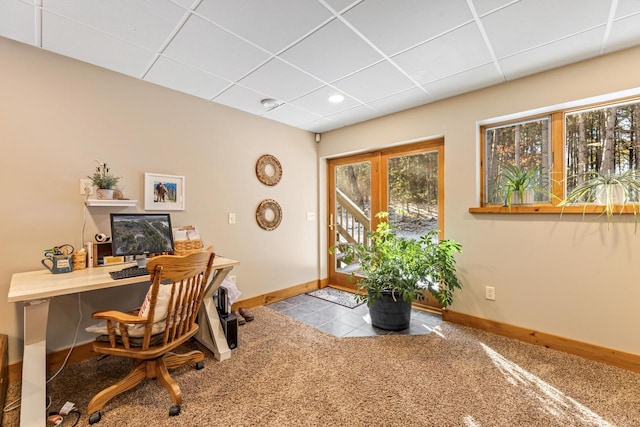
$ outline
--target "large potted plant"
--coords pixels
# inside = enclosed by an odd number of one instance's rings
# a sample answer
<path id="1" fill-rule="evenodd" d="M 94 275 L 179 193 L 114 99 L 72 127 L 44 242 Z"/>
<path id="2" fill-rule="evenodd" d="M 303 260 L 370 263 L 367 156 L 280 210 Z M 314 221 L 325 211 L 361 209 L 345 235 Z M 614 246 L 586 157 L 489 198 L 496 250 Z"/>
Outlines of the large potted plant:
<path id="1" fill-rule="evenodd" d="M 113 189 L 118 182 L 120 178 L 115 176 L 110 173 L 110 169 L 108 168 L 107 163 L 101 163 L 96 160 L 98 164 L 95 171 L 92 176 L 87 176 L 91 180 L 94 186 L 97 187 L 97 195 L 99 199 L 113 199 Z"/>
<path id="2" fill-rule="evenodd" d="M 373 326 L 389 330 L 401 330 L 409 327 L 412 302 L 425 298 L 425 292 L 432 294 L 445 309 L 452 303 L 454 290 L 463 287 L 456 273 L 456 261 L 453 254 L 461 252 L 461 244 L 449 239 L 438 241 L 438 231 L 432 231 L 419 238 L 408 238 L 400 236 L 393 231 L 387 220 L 388 212 L 382 212 L 376 215 L 380 220 L 377 228 L 369 233 L 370 244 L 365 243 L 342 246 L 346 263 L 358 262 L 360 266 L 358 271 L 350 274 L 359 292 L 356 297 L 361 301 L 367 301 Z M 330 251 L 335 252 L 338 247 L 334 246 Z"/>
<path id="3" fill-rule="evenodd" d="M 626 206 L 631 206 L 633 214 L 637 217 L 638 211 L 638 197 L 640 197 L 640 171 L 631 169 L 619 174 L 605 174 L 595 171 L 590 171 L 585 174 L 585 179 L 573 188 L 567 195 L 558 205 L 563 207 L 570 205 L 583 204 L 586 210 L 587 204 L 594 204 L 604 206 L 604 214 L 609 226 L 617 207 L 621 214 Z"/>

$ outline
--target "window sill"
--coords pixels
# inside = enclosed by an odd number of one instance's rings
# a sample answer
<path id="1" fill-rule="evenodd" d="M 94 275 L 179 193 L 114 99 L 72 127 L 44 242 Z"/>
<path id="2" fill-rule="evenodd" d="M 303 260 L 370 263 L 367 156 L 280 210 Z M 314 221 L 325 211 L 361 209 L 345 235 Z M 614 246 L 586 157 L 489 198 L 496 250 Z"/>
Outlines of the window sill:
<path id="1" fill-rule="evenodd" d="M 513 205 L 509 207 L 494 205 L 489 206 L 475 207 L 469 208 L 469 213 L 476 214 L 603 214 L 605 207 L 601 205 L 570 206 L 562 207 L 547 205 Z M 623 207 L 617 206 L 614 210 L 615 214 L 640 214 L 640 207 L 636 206 L 627 205 Z"/>

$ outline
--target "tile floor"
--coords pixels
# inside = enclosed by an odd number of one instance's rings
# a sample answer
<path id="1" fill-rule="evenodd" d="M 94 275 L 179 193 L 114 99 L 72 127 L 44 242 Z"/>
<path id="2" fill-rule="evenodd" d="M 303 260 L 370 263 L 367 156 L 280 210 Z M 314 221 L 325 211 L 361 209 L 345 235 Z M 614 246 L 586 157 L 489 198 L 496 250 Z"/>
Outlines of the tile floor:
<path id="1" fill-rule="evenodd" d="M 266 305 L 271 309 L 323 331 L 339 337 L 353 337 L 397 334 L 412 335 L 428 334 L 441 323 L 441 316 L 433 313 L 412 309 L 410 328 L 400 331 L 388 331 L 372 326 L 367 305 L 363 304 L 352 309 L 324 300 L 304 294 Z"/>

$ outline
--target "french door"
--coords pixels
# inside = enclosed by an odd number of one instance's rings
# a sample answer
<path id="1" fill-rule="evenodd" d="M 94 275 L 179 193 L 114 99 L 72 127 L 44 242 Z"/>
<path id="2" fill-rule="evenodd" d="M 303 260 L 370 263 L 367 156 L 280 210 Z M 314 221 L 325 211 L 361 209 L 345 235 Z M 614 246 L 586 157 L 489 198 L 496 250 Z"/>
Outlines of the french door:
<path id="1" fill-rule="evenodd" d="M 438 139 L 352 156 L 328 160 L 328 243 L 329 247 L 368 242 L 367 233 L 377 226 L 376 213 L 383 211 L 389 212 L 389 222 L 396 232 L 409 237 L 418 237 L 432 230 L 443 230 L 443 174 L 444 154 L 443 139 Z M 354 285 L 349 279 L 350 274 L 358 271 L 358 263 L 346 264 L 339 249 L 328 257 L 328 276 L 330 284 L 350 288 Z"/>

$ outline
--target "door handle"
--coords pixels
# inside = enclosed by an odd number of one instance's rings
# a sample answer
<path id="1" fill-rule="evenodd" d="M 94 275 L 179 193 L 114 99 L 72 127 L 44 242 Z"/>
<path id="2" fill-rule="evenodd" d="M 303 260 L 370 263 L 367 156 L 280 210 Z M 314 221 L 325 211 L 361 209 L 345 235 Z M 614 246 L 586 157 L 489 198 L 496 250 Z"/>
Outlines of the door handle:
<path id="1" fill-rule="evenodd" d="M 329 229 L 332 230 L 334 229 L 334 215 L 332 214 L 330 214 L 329 225 Z"/>

